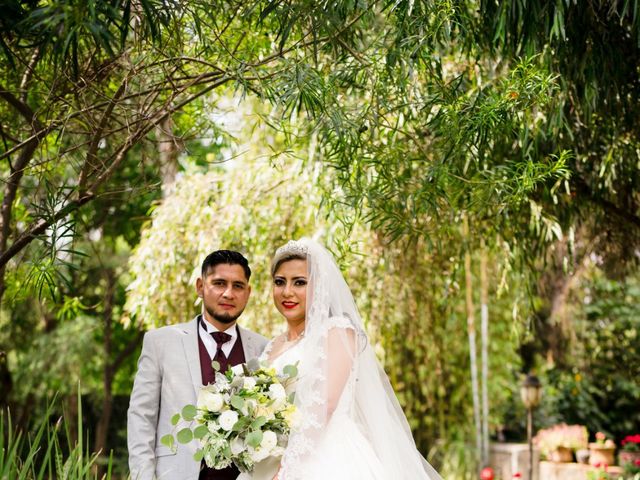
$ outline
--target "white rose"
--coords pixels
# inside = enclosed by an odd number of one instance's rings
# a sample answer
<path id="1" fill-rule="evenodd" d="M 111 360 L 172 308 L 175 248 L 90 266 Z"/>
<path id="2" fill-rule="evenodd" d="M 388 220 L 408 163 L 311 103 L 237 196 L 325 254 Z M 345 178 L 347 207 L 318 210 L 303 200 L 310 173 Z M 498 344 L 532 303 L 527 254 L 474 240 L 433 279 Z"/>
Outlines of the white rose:
<path id="1" fill-rule="evenodd" d="M 286 392 L 284 388 L 281 384 L 277 383 L 275 383 L 269 386 L 269 392 L 270 396 L 273 400 L 277 400 L 286 398 Z"/>
<path id="2" fill-rule="evenodd" d="M 263 432 L 263 437 L 260 446 L 263 449 L 269 452 L 271 452 L 273 448 L 277 445 L 277 435 L 272 431 L 268 431 Z"/>
<path id="3" fill-rule="evenodd" d="M 227 431 L 231 431 L 233 427 L 238 420 L 238 413 L 232 410 L 227 410 L 221 414 L 218 420 L 220 424 L 221 428 Z"/>
<path id="4" fill-rule="evenodd" d="M 259 462 L 263 460 L 269 456 L 269 451 L 263 448 L 259 447 L 249 452 L 251 453 L 250 454 L 251 459 L 255 462 Z"/>
<path id="5" fill-rule="evenodd" d="M 231 453 L 234 455 L 238 455 L 244 451 L 245 450 L 245 446 L 243 441 L 238 437 L 237 437 L 232 440 L 230 445 Z"/>
<path id="6" fill-rule="evenodd" d="M 244 389 L 251 390 L 256 387 L 256 380 L 252 377 L 245 377 L 244 380 L 244 386 L 243 384 Z"/>
<path id="7" fill-rule="evenodd" d="M 243 374 L 244 370 L 243 369 L 243 364 L 239 364 L 231 367 L 231 371 L 236 375 L 240 375 Z"/>
<path id="8" fill-rule="evenodd" d="M 210 391 L 207 389 L 201 389 L 198 394 L 197 405 L 198 403 L 198 408 L 210 411 L 211 412 L 219 412 L 223 405 L 223 399 L 221 395 Z"/>
<path id="9" fill-rule="evenodd" d="M 287 395 L 284 387 L 280 384 L 275 384 L 270 385 L 269 390 L 269 395 L 272 400 L 274 400 L 274 407 L 279 410 L 285 404 Z"/>

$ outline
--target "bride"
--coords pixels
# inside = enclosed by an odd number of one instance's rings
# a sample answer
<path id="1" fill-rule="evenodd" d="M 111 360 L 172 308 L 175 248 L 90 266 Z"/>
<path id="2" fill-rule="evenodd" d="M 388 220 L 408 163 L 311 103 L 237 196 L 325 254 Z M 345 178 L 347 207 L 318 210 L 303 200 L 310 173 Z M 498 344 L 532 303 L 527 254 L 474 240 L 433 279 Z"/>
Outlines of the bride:
<path id="1" fill-rule="evenodd" d="M 252 474 L 239 477 L 257 480 L 397 480 L 441 480 L 439 476 L 417 450 L 407 422 L 386 375 L 376 360 L 349 288 L 331 254 L 314 240 L 304 238 L 298 241 L 291 241 L 276 251 L 272 264 L 273 296 L 276 307 L 287 321 L 288 331 L 270 341 L 261 358 L 280 372 L 287 365 L 297 363 L 299 372 L 295 390 L 295 403 L 298 409 L 300 421 L 291 432 L 285 452 L 281 459 L 269 459 L 258 465 Z"/>

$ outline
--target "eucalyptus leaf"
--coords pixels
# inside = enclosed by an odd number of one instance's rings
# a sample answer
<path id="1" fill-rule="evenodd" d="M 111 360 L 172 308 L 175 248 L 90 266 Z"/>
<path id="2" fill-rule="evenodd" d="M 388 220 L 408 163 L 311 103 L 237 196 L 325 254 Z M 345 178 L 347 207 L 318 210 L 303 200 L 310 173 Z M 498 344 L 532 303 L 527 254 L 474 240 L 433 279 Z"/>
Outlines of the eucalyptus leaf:
<path id="1" fill-rule="evenodd" d="M 173 448 L 175 441 L 174 436 L 171 434 L 165 434 L 161 439 L 161 444 L 168 447 L 169 448 Z"/>
<path id="2" fill-rule="evenodd" d="M 194 453 L 193 458 L 196 462 L 200 462 L 202 461 L 204 456 L 204 451 L 201 449 L 199 449 Z"/>
<path id="3" fill-rule="evenodd" d="M 253 431 L 249 433 L 246 437 L 246 440 L 247 444 L 255 448 L 259 446 L 261 442 L 263 437 L 263 433 L 261 431 L 257 430 L 258 431 Z"/>
<path id="4" fill-rule="evenodd" d="M 200 425 L 194 429 L 193 434 L 194 438 L 198 439 L 202 439 L 209 431 L 206 425 Z"/>
<path id="5" fill-rule="evenodd" d="M 240 410 L 244 407 L 245 403 L 244 399 L 237 395 L 233 395 L 230 400 L 230 404 L 237 409 Z"/>
<path id="6" fill-rule="evenodd" d="M 174 426 L 176 426 L 179 421 L 181 417 L 180 413 L 176 413 L 171 419 L 171 424 Z"/>
<path id="7" fill-rule="evenodd" d="M 189 428 L 185 428 L 177 432 L 177 438 L 178 442 L 184 444 L 188 443 L 193 440 L 194 436 L 192 430 Z"/>
<path id="8" fill-rule="evenodd" d="M 197 408 L 193 405 L 186 405 L 182 410 L 181 414 L 184 419 L 188 421 L 192 421 L 195 417 L 197 414 Z"/>
<path id="9" fill-rule="evenodd" d="M 292 378 L 297 376 L 298 374 L 298 370 L 296 366 L 297 365 L 288 365 L 284 367 L 283 372 L 285 374 L 289 377 Z"/>
<path id="10" fill-rule="evenodd" d="M 255 430 L 257 430 L 261 427 L 267 422 L 267 418 L 265 416 L 261 416 L 257 418 L 251 423 L 251 428 Z"/>

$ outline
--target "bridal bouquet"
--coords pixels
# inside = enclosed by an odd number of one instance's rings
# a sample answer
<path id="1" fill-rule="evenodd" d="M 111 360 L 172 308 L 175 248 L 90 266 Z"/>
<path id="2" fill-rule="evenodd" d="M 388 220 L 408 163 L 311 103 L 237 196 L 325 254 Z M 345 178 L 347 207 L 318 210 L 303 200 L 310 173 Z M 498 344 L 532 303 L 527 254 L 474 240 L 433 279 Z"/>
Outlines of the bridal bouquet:
<path id="1" fill-rule="evenodd" d="M 234 463 L 241 471 L 252 472 L 255 463 L 271 456 L 281 456 L 289 433 L 296 419 L 296 410 L 292 396 L 287 396 L 286 387 L 297 375 L 296 365 L 289 365 L 283 369 L 284 375 L 278 376 L 274 369 L 263 367 L 255 360 L 232 368 L 224 374 L 217 372 L 215 383 L 201 387 L 197 400 L 197 405 L 187 405 L 171 419 L 175 428 L 182 418 L 191 425 L 181 429 L 176 434 L 177 441 L 184 444 L 196 439 L 200 440 L 200 447 L 193 456 L 196 461 L 204 460 L 207 466 L 217 469 L 225 468 Z M 160 440 L 163 444 L 175 450 L 176 446 L 174 435 L 169 433 Z"/>

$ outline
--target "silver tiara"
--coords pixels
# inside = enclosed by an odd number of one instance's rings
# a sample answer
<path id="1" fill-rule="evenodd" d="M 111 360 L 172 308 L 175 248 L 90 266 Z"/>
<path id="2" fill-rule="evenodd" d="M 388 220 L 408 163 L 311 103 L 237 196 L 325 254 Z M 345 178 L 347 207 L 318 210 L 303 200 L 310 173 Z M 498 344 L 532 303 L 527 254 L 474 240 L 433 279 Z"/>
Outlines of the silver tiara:
<path id="1" fill-rule="evenodd" d="M 274 257 L 274 261 L 287 255 L 293 254 L 297 254 L 306 256 L 308 252 L 308 248 L 307 245 L 300 241 L 296 240 L 290 240 L 283 246 L 277 249 Z"/>
<path id="2" fill-rule="evenodd" d="M 279 262 L 286 257 L 291 256 L 297 255 L 301 256 L 306 257 L 308 252 L 308 248 L 303 242 L 295 240 L 290 240 L 284 245 L 276 250 L 276 252 L 272 261 L 271 270 L 272 277 L 275 273 L 275 269 Z"/>

